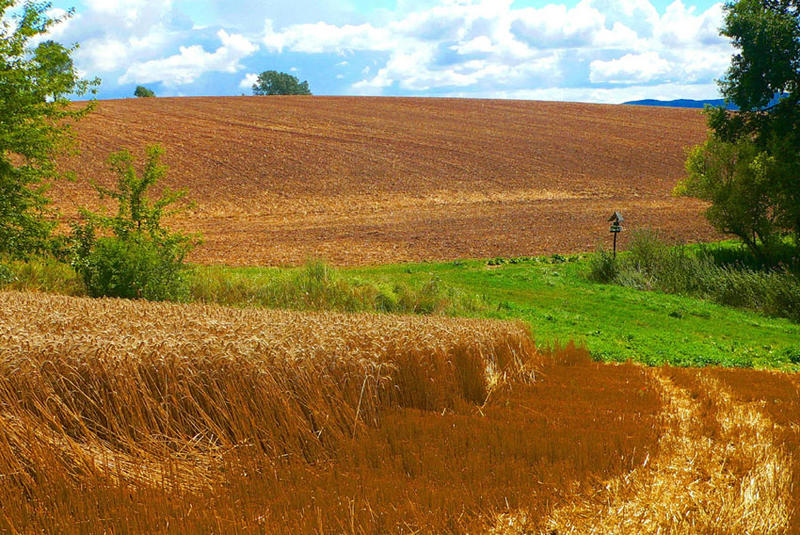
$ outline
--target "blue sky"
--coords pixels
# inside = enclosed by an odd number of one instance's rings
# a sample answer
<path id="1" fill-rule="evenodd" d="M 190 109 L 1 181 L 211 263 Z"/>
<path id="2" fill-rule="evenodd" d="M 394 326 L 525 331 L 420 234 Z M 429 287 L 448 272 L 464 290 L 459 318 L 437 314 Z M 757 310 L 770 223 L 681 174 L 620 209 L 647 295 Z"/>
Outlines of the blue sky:
<path id="1" fill-rule="evenodd" d="M 335 95 L 443 96 L 613 102 L 644 98 L 718 98 L 715 81 L 725 73 L 732 51 L 728 42 L 717 34 L 723 15 L 721 3 L 702 0 L 272 0 L 54 0 L 54 14 L 74 6 L 76 15 L 53 30 L 53 38 L 65 44 L 80 43 L 75 63 L 85 76 L 102 78 L 99 98 L 130 98 L 136 85 L 145 85 L 161 96 L 231 95 L 247 94 L 257 73 L 271 69 L 289 72 L 308 82 L 313 93 Z"/>

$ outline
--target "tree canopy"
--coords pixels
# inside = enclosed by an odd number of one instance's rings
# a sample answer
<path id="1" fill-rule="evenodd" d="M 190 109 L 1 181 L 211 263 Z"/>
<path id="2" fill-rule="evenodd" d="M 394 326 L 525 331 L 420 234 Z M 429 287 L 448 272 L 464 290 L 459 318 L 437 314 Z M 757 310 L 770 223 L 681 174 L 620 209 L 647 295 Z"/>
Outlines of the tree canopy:
<path id="1" fill-rule="evenodd" d="M 143 86 L 139 85 L 136 88 L 134 92 L 134 96 L 138 98 L 150 98 L 156 96 L 154 91 Z"/>
<path id="2" fill-rule="evenodd" d="M 261 73 L 258 77 L 257 81 L 252 87 L 254 94 L 259 96 L 268 95 L 311 95 L 310 89 L 307 81 L 299 82 L 298 78 L 287 73 L 270 70 Z"/>
<path id="3" fill-rule="evenodd" d="M 37 40 L 64 19 L 49 17 L 50 4 L 29 2 L 18 8 L 14 0 L 0 0 L 0 60 L 0 254 L 24 256 L 43 247 L 54 224 L 44 217 L 48 209 L 48 200 L 44 194 L 43 181 L 58 176 L 53 161 L 54 154 L 65 147 L 70 121 L 87 113 L 91 106 L 71 107 L 66 95 L 82 95 L 91 91 L 98 82 L 82 80 L 73 66 L 71 55 L 75 48 L 67 48 L 52 41 L 45 41 L 34 47 Z"/>
<path id="4" fill-rule="evenodd" d="M 736 50 L 726 75 L 719 83 L 724 97 L 739 107 L 740 111 L 732 112 L 720 107 L 706 110 L 710 132 L 707 142 L 692 151 L 687 162 L 688 178 L 679 185 L 676 192 L 712 201 L 707 217 L 717 229 L 740 237 L 758 257 L 768 257 L 780 243 L 782 236 L 793 233 L 796 245 L 800 250 L 800 0 L 738 0 L 725 5 L 726 15 L 721 34 L 730 38 Z"/>

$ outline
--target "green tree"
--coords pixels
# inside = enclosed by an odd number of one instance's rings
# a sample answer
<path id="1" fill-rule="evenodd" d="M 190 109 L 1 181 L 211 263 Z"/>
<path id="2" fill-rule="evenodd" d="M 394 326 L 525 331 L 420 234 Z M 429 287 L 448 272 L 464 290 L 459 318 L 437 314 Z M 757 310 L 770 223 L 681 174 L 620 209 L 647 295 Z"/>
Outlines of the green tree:
<path id="1" fill-rule="evenodd" d="M 147 147 L 147 157 L 141 175 L 137 172 L 132 155 L 127 150 L 116 153 L 109 158 L 110 167 L 118 176 L 115 190 L 92 183 L 101 198 L 110 198 L 117 202 L 117 212 L 112 217 L 82 209 L 83 223 L 74 225 L 73 265 L 84 281 L 90 295 L 157 300 L 182 300 L 188 295 L 184 272 L 184 258 L 199 241 L 197 236 L 170 231 L 162 225 L 162 218 L 185 210 L 185 190 L 173 191 L 167 187 L 155 201 L 149 198 L 148 191 L 166 175 L 167 168 L 159 162 L 164 152 L 159 145 Z M 184 205 L 172 209 L 177 202 Z M 97 237 L 98 230 L 105 235 Z"/>
<path id="2" fill-rule="evenodd" d="M 145 98 L 156 97 L 155 92 L 145 87 L 140 85 L 141 86 L 137 86 L 134 92 L 134 96 L 138 98 Z"/>
<path id="3" fill-rule="evenodd" d="M 252 87 L 254 95 L 311 95 L 307 81 L 299 82 L 298 78 L 287 73 L 270 70 L 261 73 L 258 77 L 257 81 Z"/>
<path id="4" fill-rule="evenodd" d="M 726 75 L 719 83 L 725 99 L 739 107 L 738 113 L 720 107 L 706 110 L 710 133 L 706 143 L 692 151 L 687 161 L 688 176 L 676 189 L 677 193 L 701 198 L 713 202 L 708 211 L 709 220 L 717 229 L 740 237 L 758 257 L 766 258 L 771 255 L 782 234 L 794 234 L 796 244 L 800 250 L 800 2 L 796 0 L 738 0 L 725 5 L 726 15 L 721 34 L 730 38 L 736 51 Z"/>
<path id="5" fill-rule="evenodd" d="M 66 48 L 52 41 L 45 41 L 35 47 L 36 40 L 64 19 L 48 17 L 49 3 L 29 2 L 18 8 L 14 0 L 0 0 L 0 71 L 0 254 L 22 257 L 44 249 L 54 224 L 50 215 L 45 183 L 59 175 L 53 161 L 54 154 L 68 147 L 70 122 L 84 115 L 92 106 L 72 107 L 65 95 L 83 95 L 91 91 L 100 82 L 81 80 L 70 58 L 76 47 Z"/>

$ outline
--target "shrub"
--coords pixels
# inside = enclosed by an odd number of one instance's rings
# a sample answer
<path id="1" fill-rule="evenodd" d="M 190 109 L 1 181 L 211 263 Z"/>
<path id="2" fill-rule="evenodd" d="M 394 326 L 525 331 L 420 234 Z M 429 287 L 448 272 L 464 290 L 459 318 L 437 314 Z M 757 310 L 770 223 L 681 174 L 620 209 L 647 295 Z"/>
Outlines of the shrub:
<path id="1" fill-rule="evenodd" d="M 109 217 L 83 210 L 84 223 L 73 228 L 72 264 L 84 281 L 89 295 L 156 300 L 183 300 L 189 296 L 187 283 L 183 273 L 185 256 L 197 243 L 197 237 L 171 232 L 160 223 L 167 207 L 185 198 L 185 191 L 173 192 L 167 188 L 155 202 L 148 199 L 147 192 L 167 171 L 159 162 L 163 151 L 158 145 L 147 148 L 147 160 L 141 178 L 134 167 L 132 156 L 125 150 L 110 157 L 111 168 L 118 174 L 117 190 L 111 190 L 92 184 L 102 197 L 110 197 L 118 202 L 117 216 Z M 96 239 L 96 228 L 110 235 Z"/>
<path id="2" fill-rule="evenodd" d="M 81 274 L 91 297 L 105 296 L 134 299 L 185 301 L 189 295 L 187 282 L 182 267 L 181 252 L 159 244 L 151 240 L 137 238 L 121 239 L 117 237 L 108 237 L 97 240 L 81 266 Z"/>
<path id="3" fill-rule="evenodd" d="M 0 264 L 0 287 L 5 286 L 15 281 L 16 277 L 13 270 L 9 267 L 4 264 Z"/>
<path id="4" fill-rule="evenodd" d="M 589 267 L 588 278 L 593 281 L 603 283 L 610 283 L 615 281 L 619 273 L 619 264 L 616 258 L 611 253 L 606 250 L 601 248 L 589 260 Z"/>

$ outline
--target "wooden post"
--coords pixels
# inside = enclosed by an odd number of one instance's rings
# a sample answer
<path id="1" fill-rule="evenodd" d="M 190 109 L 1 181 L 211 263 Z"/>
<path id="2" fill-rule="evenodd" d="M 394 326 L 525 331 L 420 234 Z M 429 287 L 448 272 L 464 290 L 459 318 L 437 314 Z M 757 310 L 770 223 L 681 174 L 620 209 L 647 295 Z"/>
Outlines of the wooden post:
<path id="1" fill-rule="evenodd" d="M 622 225 L 623 219 L 622 215 L 618 212 L 614 212 L 608 221 L 611 222 L 610 231 L 613 235 L 613 256 L 616 260 L 617 238 L 617 234 L 622 231 Z"/>

